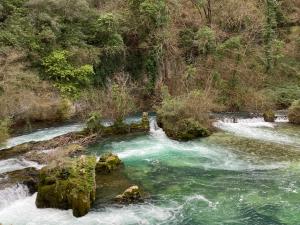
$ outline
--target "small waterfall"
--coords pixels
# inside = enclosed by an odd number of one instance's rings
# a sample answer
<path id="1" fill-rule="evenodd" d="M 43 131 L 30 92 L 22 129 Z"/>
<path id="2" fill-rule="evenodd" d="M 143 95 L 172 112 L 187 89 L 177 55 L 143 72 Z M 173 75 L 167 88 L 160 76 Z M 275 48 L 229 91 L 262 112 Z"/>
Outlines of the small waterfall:
<path id="1" fill-rule="evenodd" d="M 31 167 L 33 167 L 39 169 L 44 166 L 35 162 L 26 160 L 24 159 L 10 158 L 12 159 L 2 160 L 0 162 L 0 174 L 3 173 L 9 172 L 26 168 Z"/>
<path id="2" fill-rule="evenodd" d="M 287 118 L 285 116 L 281 116 L 277 118 L 276 123 L 267 122 L 266 123 L 262 117 L 246 118 L 248 119 L 242 118 L 237 118 L 236 121 L 233 121 L 232 118 L 224 118 L 219 120 L 213 124 L 215 127 L 220 129 L 224 131 L 232 133 L 238 136 L 254 139 L 272 142 L 282 144 L 287 144 L 297 146 L 299 146 L 299 140 L 284 133 L 279 132 L 277 128 L 280 124 L 277 123 L 287 122 Z"/>
<path id="3" fill-rule="evenodd" d="M 29 191 L 27 187 L 23 185 L 17 184 L 17 185 L 0 190 L 0 209 L 1 209 L 8 206 L 13 202 L 18 200 L 26 198 L 28 195 L 29 197 Z"/>
<path id="4" fill-rule="evenodd" d="M 155 118 L 154 118 L 150 120 L 150 132 L 151 136 L 158 138 L 161 138 L 159 139 L 163 138 L 164 139 L 168 137 L 166 135 L 162 128 L 159 127 Z"/>

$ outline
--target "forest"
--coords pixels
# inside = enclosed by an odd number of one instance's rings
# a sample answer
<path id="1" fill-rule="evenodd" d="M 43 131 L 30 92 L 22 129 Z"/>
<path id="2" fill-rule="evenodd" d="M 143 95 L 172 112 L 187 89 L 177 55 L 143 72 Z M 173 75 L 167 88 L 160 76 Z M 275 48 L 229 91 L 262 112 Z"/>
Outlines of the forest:
<path id="1" fill-rule="evenodd" d="M 0 0 L 0 225 L 77 224 L 158 224 L 295 225 L 300 224 L 299 192 L 300 129 L 300 0 Z M 68 211 L 53 211 L 44 208 L 72 209 L 73 214 Z"/>

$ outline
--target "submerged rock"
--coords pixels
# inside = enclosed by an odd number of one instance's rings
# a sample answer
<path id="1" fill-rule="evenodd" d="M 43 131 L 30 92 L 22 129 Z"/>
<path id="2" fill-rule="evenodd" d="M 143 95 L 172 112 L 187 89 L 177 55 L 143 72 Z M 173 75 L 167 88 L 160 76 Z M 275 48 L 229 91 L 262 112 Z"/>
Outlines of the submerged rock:
<path id="1" fill-rule="evenodd" d="M 300 99 L 298 100 L 293 102 L 293 103 L 290 107 L 288 111 L 288 118 L 290 123 L 296 124 L 300 125 Z"/>
<path id="2" fill-rule="evenodd" d="M 119 203 L 128 203 L 126 204 L 140 202 L 142 201 L 142 198 L 141 193 L 139 187 L 135 185 L 130 187 L 123 192 L 123 194 L 121 194 L 115 197 L 115 201 L 117 201 Z"/>
<path id="3" fill-rule="evenodd" d="M 49 208 L 72 209 L 74 217 L 81 217 L 88 213 L 91 206 L 95 199 L 96 186 L 95 179 L 95 174 L 96 158 L 91 156 L 81 156 L 80 158 L 74 159 L 67 158 L 60 161 L 54 161 L 49 165 L 41 169 L 39 178 L 38 193 L 36 201 L 36 206 L 39 208 Z"/>
<path id="4" fill-rule="evenodd" d="M 274 112 L 271 110 L 267 110 L 269 111 L 265 111 L 263 114 L 263 117 L 265 122 L 275 122 L 276 117 Z"/>
<path id="5" fill-rule="evenodd" d="M 118 156 L 111 153 L 107 153 L 109 154 L 105 154 L 102 156 L 100 158 L 96 165 L 96 172 L 99 173 L 103 174 L 107 174 L 114 170 L 115 170 L 121 166 L 122 164 L 122 163 Z"/>

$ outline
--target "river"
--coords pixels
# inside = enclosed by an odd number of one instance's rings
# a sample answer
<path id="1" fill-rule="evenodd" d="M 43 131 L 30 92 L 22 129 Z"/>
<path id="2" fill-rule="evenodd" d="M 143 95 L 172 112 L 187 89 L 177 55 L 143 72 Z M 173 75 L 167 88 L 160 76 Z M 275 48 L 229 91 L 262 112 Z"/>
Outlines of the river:
<path id="1" fill-rule="evenodd" d="M 245 119 L 239 118 L 236 123 L 226 119 L 217 121 L 214 125 L 221 130 L 207 138 L 186 142 L 179 142 L 168 139 L 163 131 L 155 125 L 155 119 L 151 123 L 150 134 L 107 140 L 89 147 L 89 153 L 98 156 L 105 152 L 117 153 L 125 164 L 125 173 L 136 184 L 141 185 L 150 196 L 144 203 L 120 207 L 101 207 L 95 206 L 89 214 L 80 218 L 74 218 L 70 210 L 66 211 L 55 209 L 36 209 L 35 204 L 36 194 L 29 196 L 27 188 L 21 185 L 0 190 L 0 222 L 4 225 L 69 225 L 84 224 L 89 225 L 104 224 L 111 225 L 156 224 L 217 225 L 300 225 L 300 163 L 297 157 L 300 150 L 300 127 L 289 125 L 286 121 L 281 119 L 274 123 L 266 123 L 261 118 Z M 5 169 L 1 166 L 0 170 L 11 171 L 16 163 L 7 161 Z"/>

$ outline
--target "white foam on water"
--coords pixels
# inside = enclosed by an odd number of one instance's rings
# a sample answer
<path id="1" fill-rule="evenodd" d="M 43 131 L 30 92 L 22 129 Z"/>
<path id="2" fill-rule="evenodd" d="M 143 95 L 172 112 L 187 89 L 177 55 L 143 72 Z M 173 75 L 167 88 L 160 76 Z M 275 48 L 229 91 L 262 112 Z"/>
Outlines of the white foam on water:
<path id="1" fill-rule="evenodd" d="M 214 126 L 220 129 L 234 134 L 235 135 L 248 138 L 255 139 L 272 142 L 282 144 L 286 144 L 291 145 L 300 146 L 300 140 L 297 139 L 285 134 L 281 133 L 276 130 L 276 123 L 263 122 L 263 118 L 253 118 L 251 119 L 238 119 L 236 123 L 231 123 L 220 121 L 214 122 Z"/>
<path id="2" fill-rule="evenodd" d="M 199 194 L 197 194 L 192 196 L 186 197 L 185 201 L 186 199 L 186 203 L 193 203 L 195 201 L 202 201 L 207 203 L 209 207 L 214 208 L 216 207 L 216 204 L 209 200 L 204 196 Z"/>
<path id="3" fill-rule="evenodd" d="M 153 120 L 150 127 L 150 134 L 147 136 L 137 137 L 131 140 L 111 142 L 108 148 L 119 155 L 120 159 L 126 160 L 135 159 L 140 160 L 144 160 L 150 163 L 158 160 L 159 161 L 179 167 L 184 166 L 203 168 L 207 170 L 211 169 L 215 169 L 235 171 L 258 170 L 270 170 L 287 167 L 289 165 L 284 162 L 265 163 L 246 159 L 242 159 L 237 155 L 231 151 L 222 147 L 215 145 L 208 145 L 200 141 L 180 142 L 169 139 L 163 131 L 162 129 L 156 126 Z M 185 161 L 181 159 L 185 157 Z"/>
<path id="4" fill-rule="evenodd" d="M 10 205 L 15 201 L 26 198 L 29 194 L 29 191 L 27 187 L 23 185 L 18 184 L 11 187 L 6 188 L 2 190 L 0 190 L 0 210 L 4 208 L 4 207 L 8 207 Z"/>
<path id="5" fill-rule="evenodd" d="M 26 160 L 24 159 L 11 158 L 6 160 L 1 160 L 0 163 L 0 174 L 3 173 L 9 172 L 26 168 L 31 167 L 33 167 L 39 169 L 44 166 L 35 162 Z"/>
<path id="6" fill-rule="evenodd" d="M 82 124 L 73 124 L 71 125 L 67 125 L 59 127 L 49 128 L 44 129 L 28 134 L 11 138 L 8 140 L 6 144 L 2 149 L 7 148 L 8 148 L 21 144 L 33 141 L 40 141 L 49 140 L 58 136 L 66 134 L 72 132 L 80 131 L 84 129 L 84 125 Z"/>
<path id="7" fill-rule="evenodd" d="M 0 210 L 0 220 L 3 225 L 7 225 L 11 224 L 18 225 L 80 225 L 84 224 L 87 225 L 110 225 L 143 224 L 160 224 L 164 221 L 170 221 L 174 215 L 173 208 L 165 208 L 148 203 L 135 205 L 130 205 L 119 208 L 109 207 L 103 209 L 103 211 L 96 212 L 96 211 L 89 212 L 86 216 L 78 218 L 73 217 L 71 210 L 45 209 L 38 209 L 35 205 L 36 194 L 19 200 Z"/>

